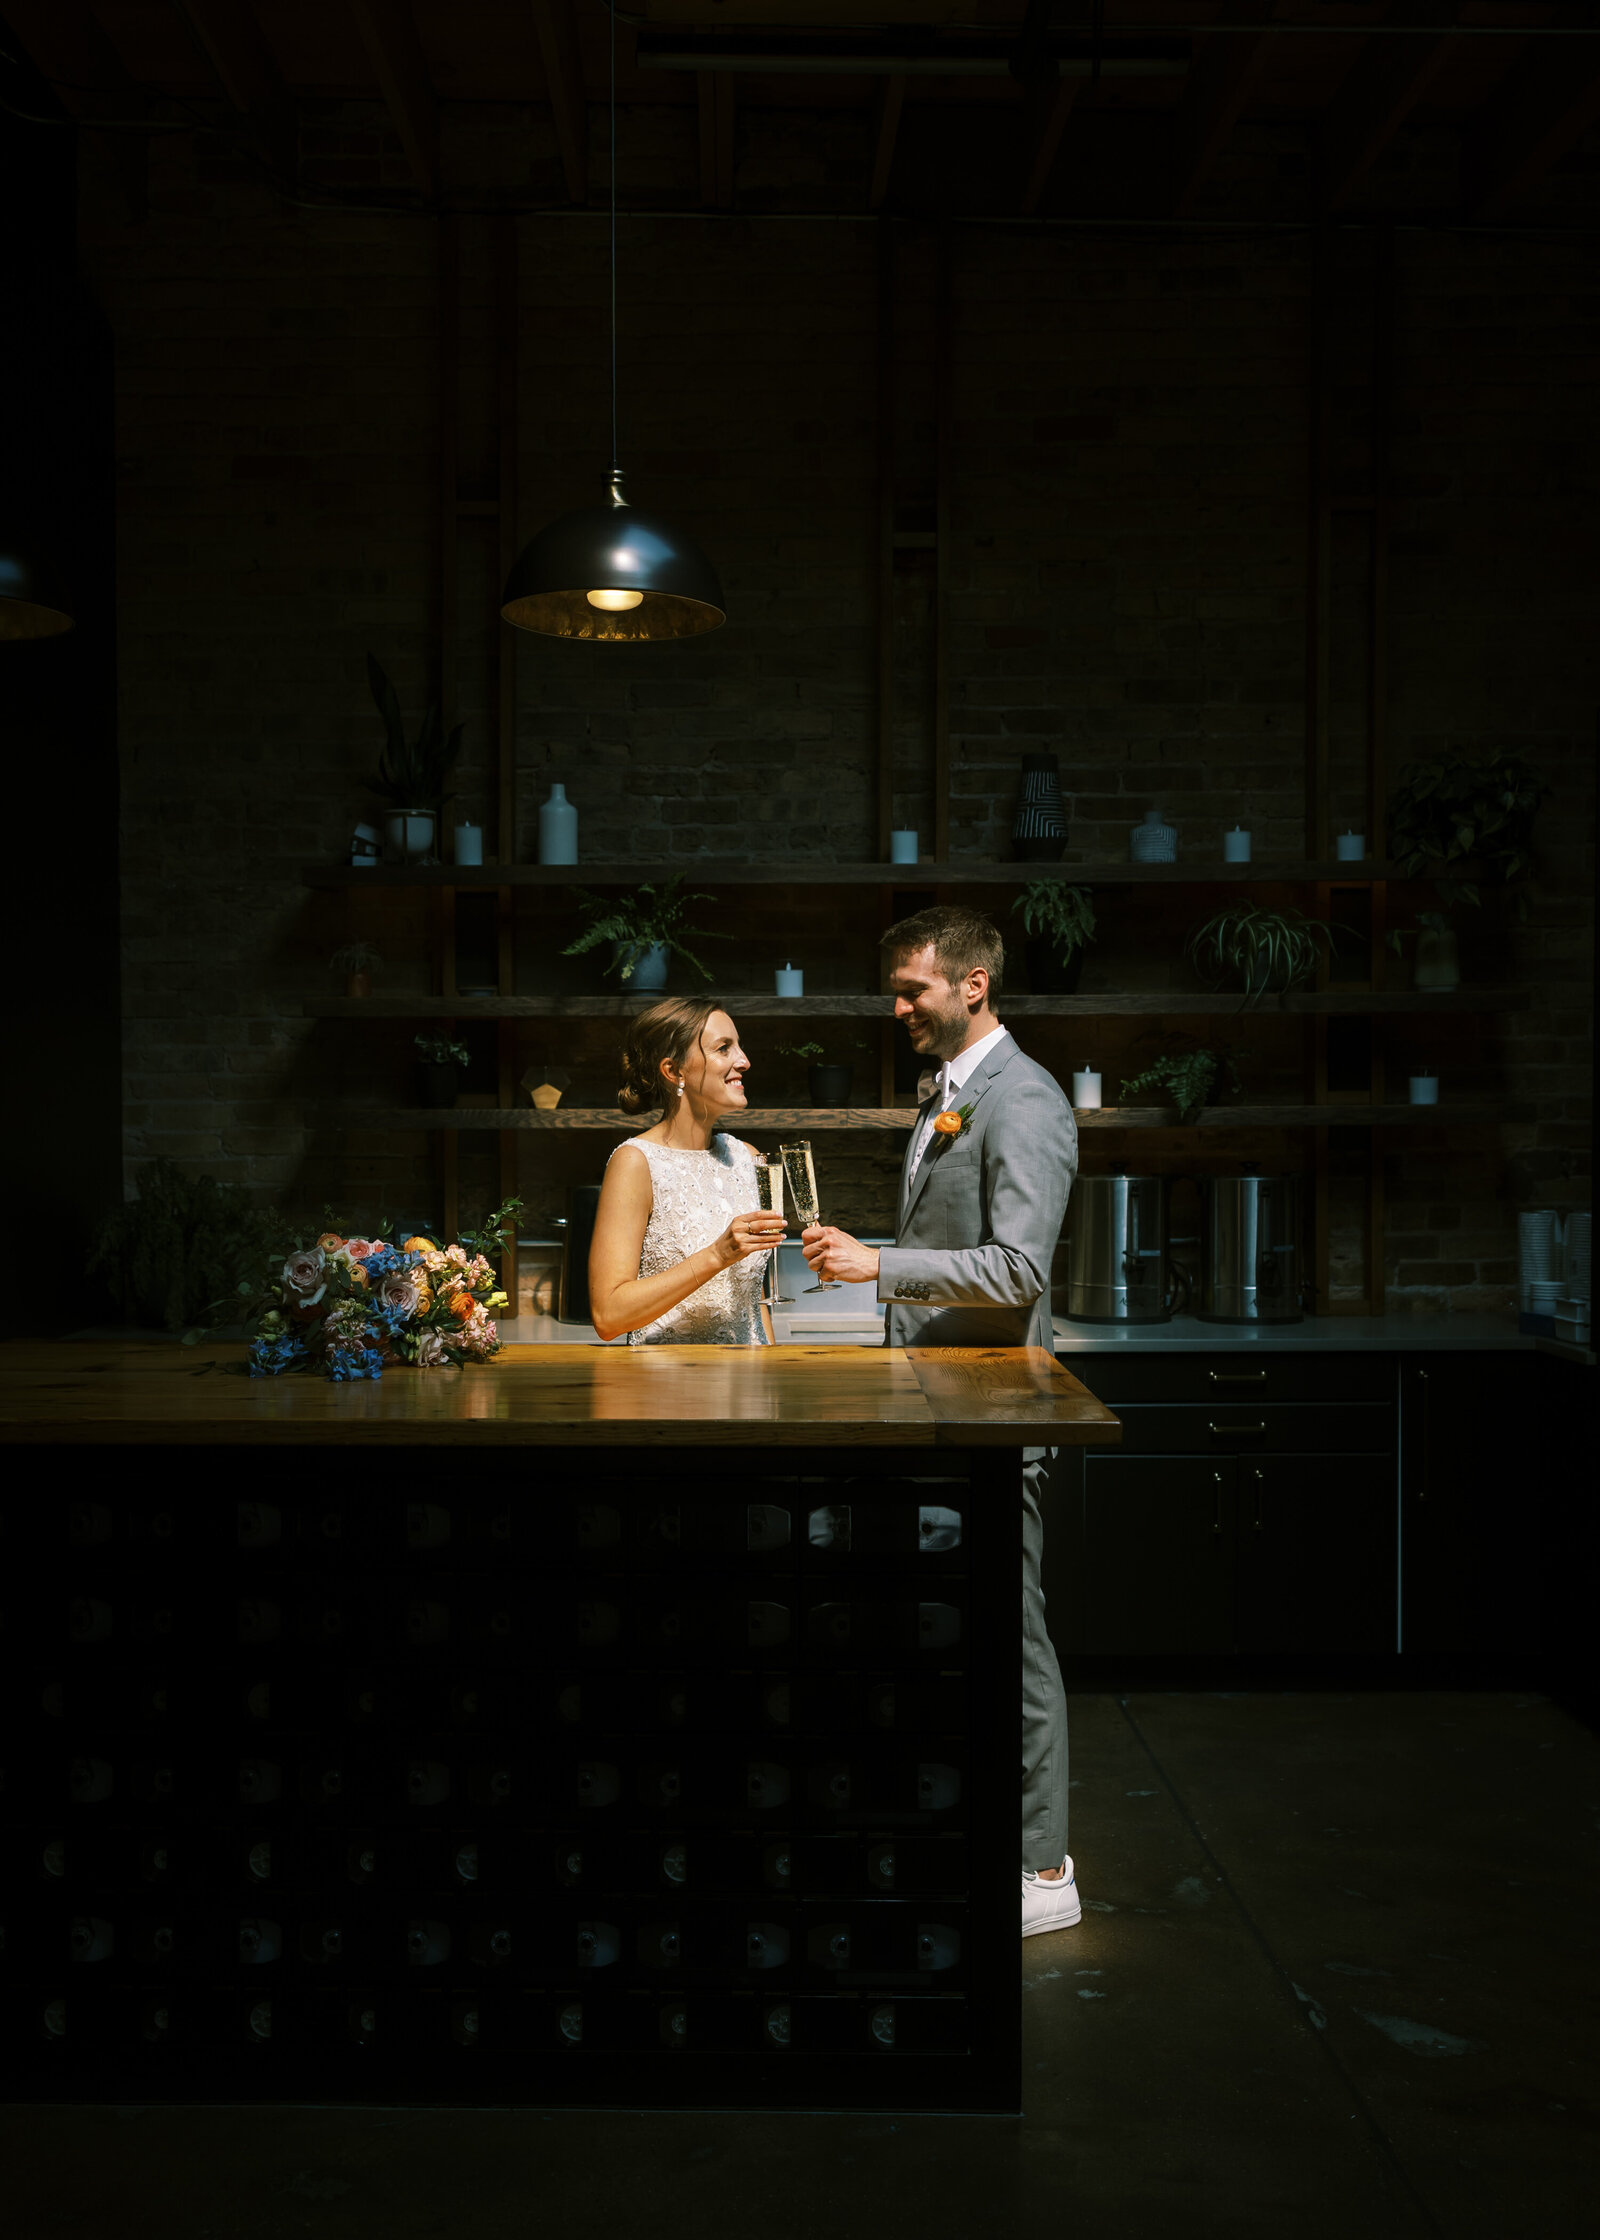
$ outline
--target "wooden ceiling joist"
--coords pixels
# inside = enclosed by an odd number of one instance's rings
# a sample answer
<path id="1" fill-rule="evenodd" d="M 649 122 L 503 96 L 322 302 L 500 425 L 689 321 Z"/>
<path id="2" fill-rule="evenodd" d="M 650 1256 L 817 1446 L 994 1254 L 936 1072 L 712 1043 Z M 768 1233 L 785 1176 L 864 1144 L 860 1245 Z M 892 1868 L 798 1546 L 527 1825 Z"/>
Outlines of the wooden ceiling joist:
<path id="1" fill-rule="evenodd" d="M 734 80 L 729 74 L 705 70 L 697 75 L 699 126 L 700 202 L 706 208 L 732 209 L 734 198 Z"/>
<path id="2" fill-rule="evenodd" d="M 530 0 L 553 118 L 564 183 L 570 200 L 575 204 L 587 203 L 589 192 L 588 110 L 571 0 Z"/>
<path id="3" fill-rule="evenodd" d="M 875 212 L 881 209 L 887 196 L 907 80 L 903 73 L 894 73 L 883 80 L 877 106 L 873 164 L 868 196 L 868 209 Z"/>
<path id="4" fill-rule="evenodd" d="M 297 119 L 294 104 L 252 12 L 241 0 L 178 0 L 178 4 L 230 105 L 248 121 L 249 136 L 259 156 L 277 178 L 292 178 L 296 164 Z"/>
<path id="5" fill-rule="evenodd" d="M 1434 0 L 1434 5 L 1421 7 L 1411 0 L 1404 11 L 1407 23 L 1419 26 L 1415 35 L 1389 36 L 1369 40 L 1353 71 L 1323 119 L 1317 136 L 1318 193 L 1322 208 L 1332 211 L 1346 203 L 1438 74 L 1449 53 L 1448 28 L 1459 12 L 1453 0 Z"/>
<path id="6" fill-rule="evenodd" d="M 428 200 L 436 199 L 439 191 L 439 138 L 437 102 L 408 0 L 347 0 L 386 107 L 416 183 Z"/>
<path id="7" fill-rule="evenodd" d="M 1249 6 L 1236 6 L 1229 11 L 1241 23 L 1263 26 L 1214 34 L 1206 40 L 1193 68 L 1188 89 L 1174 121 L 1172 176 L 1172 207 L 1175 215 L 1183 215 L 1204 183 L 1264 69 L 1273 46 L 1269 7 L 1255 0 Z"/>
<path id="8" fill-rule="evenodd" d="M 1600 37 L 1553 39 L 1531 42 L 1463 155 L 1464 200 L 1469 217 L 1485 223 L 1502 217 L 1514 202 L 1530 193 L 1600 118 Z M 1570 8 L 1562 16 L 1574 20 Z"/>

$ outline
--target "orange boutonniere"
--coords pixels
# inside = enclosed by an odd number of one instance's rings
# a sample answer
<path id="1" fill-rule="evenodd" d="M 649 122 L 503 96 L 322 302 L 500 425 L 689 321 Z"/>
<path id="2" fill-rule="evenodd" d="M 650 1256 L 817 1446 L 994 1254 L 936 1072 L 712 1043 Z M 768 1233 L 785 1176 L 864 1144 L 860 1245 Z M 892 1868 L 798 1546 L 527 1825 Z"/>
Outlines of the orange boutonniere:
<path id="1" fill-rule="evenodd" d="M 971 1116 L 972 1104 L 956 1109 L 942 1111 L 935 1115 L 932 1124 L 935 1134 L 947 1138 L 952 1138 L 960 1133 Z"/>

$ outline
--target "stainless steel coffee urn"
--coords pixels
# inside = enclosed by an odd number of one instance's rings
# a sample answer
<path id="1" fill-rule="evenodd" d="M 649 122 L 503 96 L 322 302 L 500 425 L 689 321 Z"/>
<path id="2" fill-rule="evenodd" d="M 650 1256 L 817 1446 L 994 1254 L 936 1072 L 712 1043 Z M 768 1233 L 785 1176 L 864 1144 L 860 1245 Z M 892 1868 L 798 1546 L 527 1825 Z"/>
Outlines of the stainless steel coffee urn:
<path id="1" fill-rule="evenodd" d="M 1303 1237 L 1303 1181 L 1300 1176 L 1270 1177 L 1247 1172 L 1234 1177 L 1208 1176 L 1201 1179 L 1203 1208 L 1199 1318 L 1218 1323 L 1289 1323 L 1301 1321 L 1304 1282 Z"/>
<path id="2" fill-rule="evenodd" d="M 588 1280 L 588 1259 L 601 1191 L 601 1185 L 572 1185 L 567 1192 L 567 1213 L 564 1220 L 558 1219 L 555 1225 L 562 1231 L 562 1257 L 559 1282 L 557 1314 L 561 1322 L 587 1323 L 590 1319 Z"/>
<path id="3" fill-rule="evenodd" d="M 1163 1322 L 1188 1303 L 1189 1282 L 1169 1258 L 1167 1176 L 1079 1175 L 1072 1188 L 1068 1207 L 1066 1317 L 1077 1321 L 1126 1324 Z"/>

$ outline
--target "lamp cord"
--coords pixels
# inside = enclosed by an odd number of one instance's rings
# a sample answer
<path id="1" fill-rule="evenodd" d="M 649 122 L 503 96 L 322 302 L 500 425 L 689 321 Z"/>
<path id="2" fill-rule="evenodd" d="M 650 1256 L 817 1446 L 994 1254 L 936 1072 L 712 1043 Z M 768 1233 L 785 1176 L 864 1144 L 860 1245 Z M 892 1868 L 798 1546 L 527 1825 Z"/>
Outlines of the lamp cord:
<path id="1" fill-rule="evenodd" d="M 616 116 L 616 0 L 609 0 L 609 106 L 610 246 L 611 406 L 611 460 L 613 477 L 619 470 L 617 429 L 618 409 L 616 277 L 617 271 Z"/>

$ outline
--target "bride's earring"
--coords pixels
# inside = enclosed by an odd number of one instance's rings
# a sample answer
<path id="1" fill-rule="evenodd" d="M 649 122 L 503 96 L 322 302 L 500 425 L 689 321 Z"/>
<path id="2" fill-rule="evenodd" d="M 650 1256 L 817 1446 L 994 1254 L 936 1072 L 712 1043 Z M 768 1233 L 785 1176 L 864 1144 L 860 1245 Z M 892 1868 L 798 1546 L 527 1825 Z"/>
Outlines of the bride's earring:
<path id="1" fill-rule="evenodd" d="M 677 1093 L 680 1098 L 685 1094 L 685 1086 L 681 1081 L 677 1086 Z"/>

